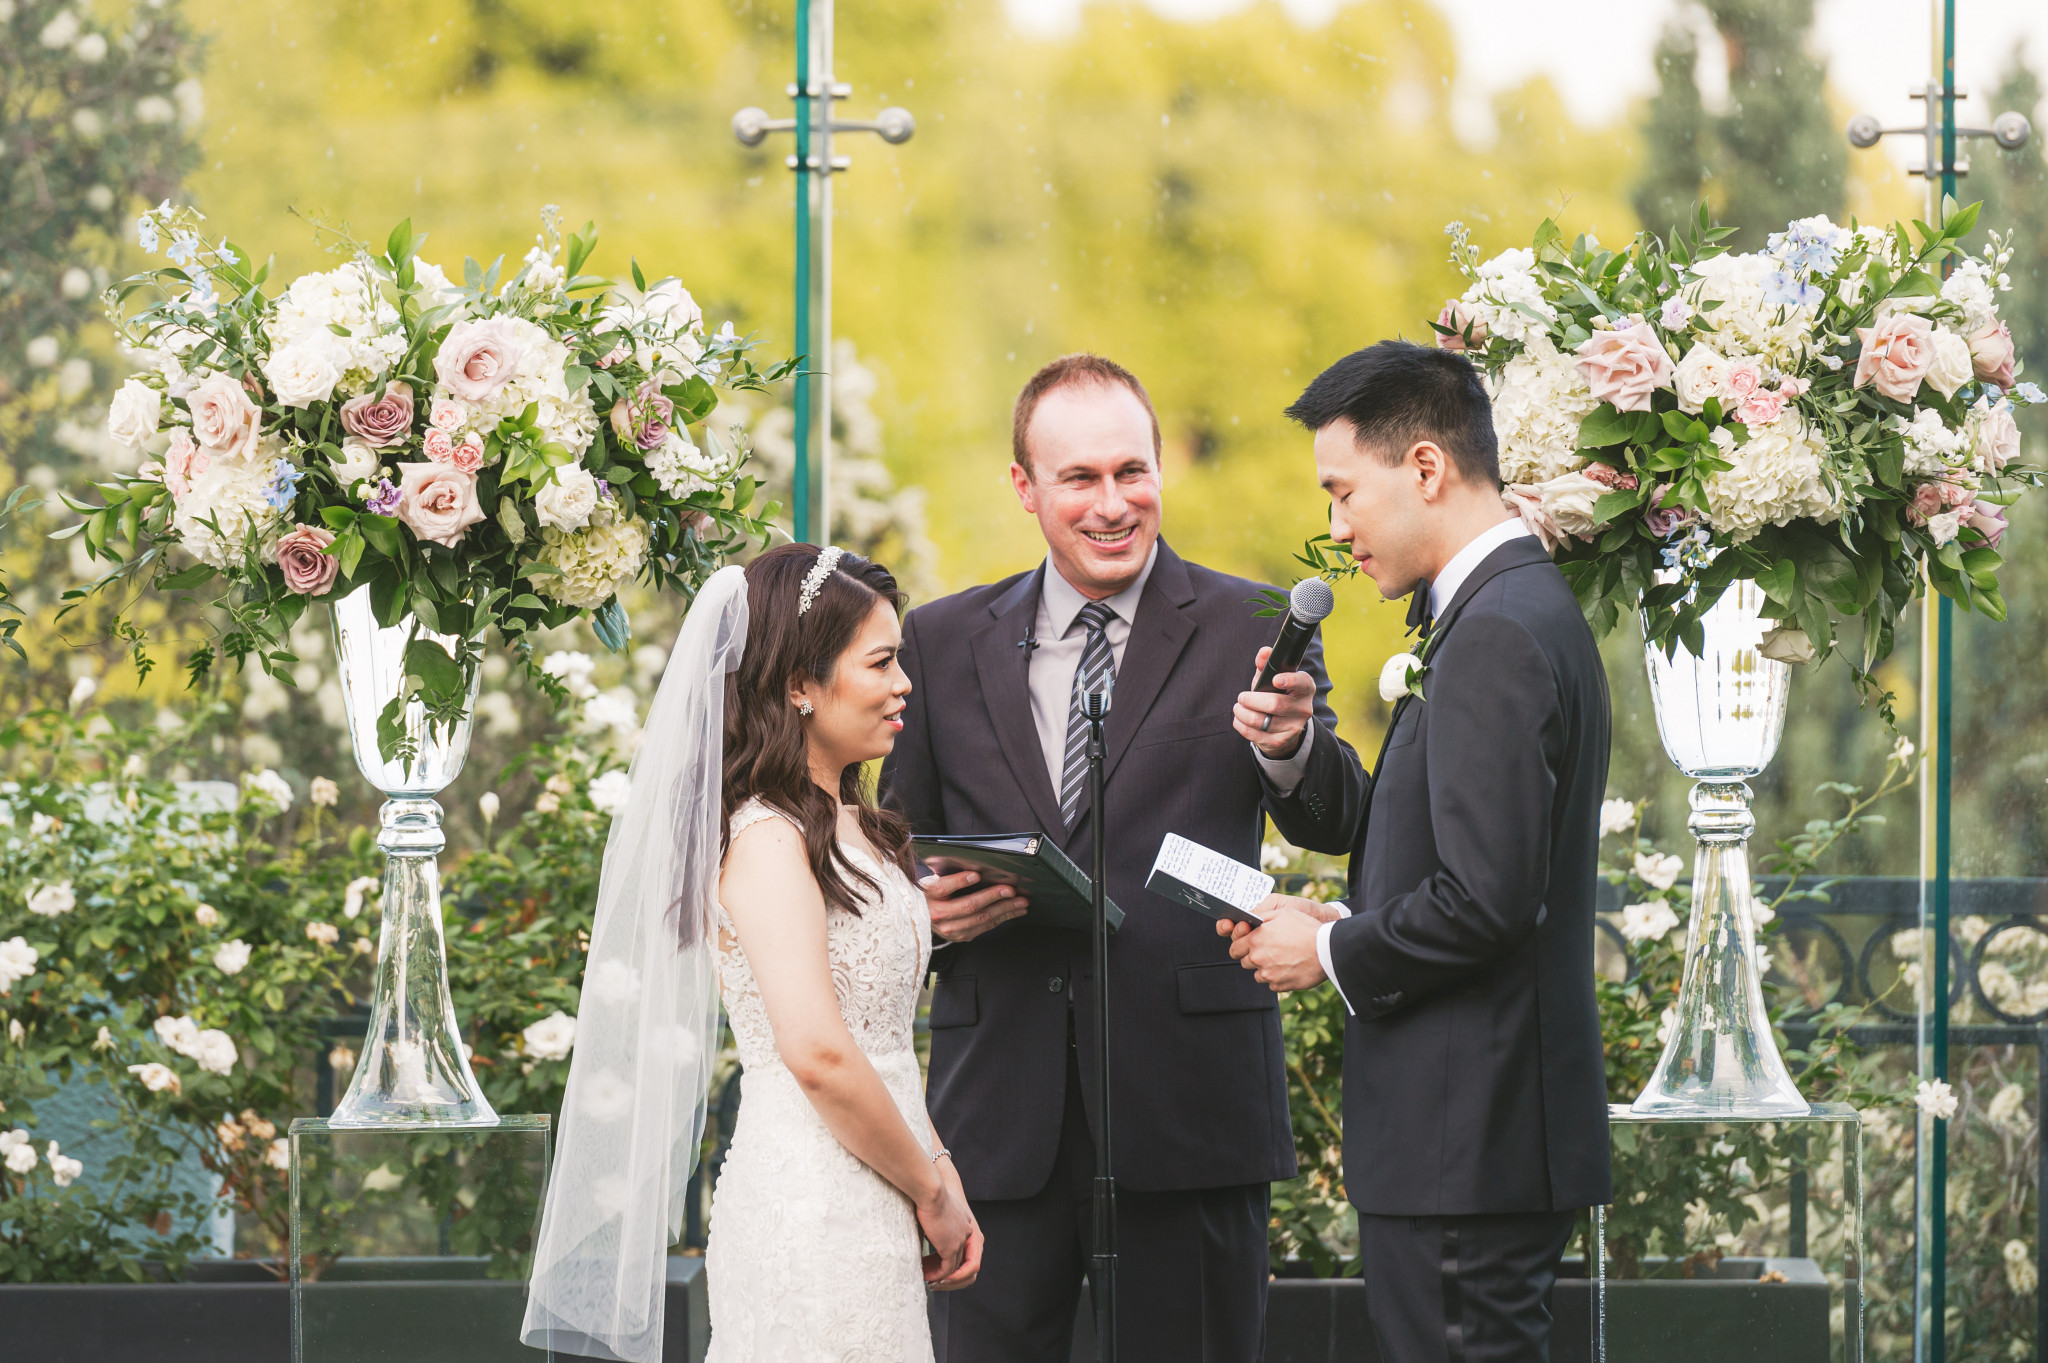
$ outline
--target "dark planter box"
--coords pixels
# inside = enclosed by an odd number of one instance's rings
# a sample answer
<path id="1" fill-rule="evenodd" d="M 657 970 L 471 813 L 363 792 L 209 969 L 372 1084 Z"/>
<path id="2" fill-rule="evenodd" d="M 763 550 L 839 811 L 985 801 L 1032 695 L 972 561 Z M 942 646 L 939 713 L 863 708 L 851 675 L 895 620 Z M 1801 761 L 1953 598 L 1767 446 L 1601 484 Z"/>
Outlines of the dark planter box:
<path id="1" fill-rule="evenodd" d="M 1812 1259 L 1728 1259 L 1721 1260 L 1712 1278 L 1607 1280 L 1607 1357 L 1625 1363 L 1823 1363 L 1830 1357 L 1830 1286 Z M 1264 1363 L 1381 1363 L 1372 1336 L 1363 1283 L 1357 1279 L 1276 1279 L 1270 1284 Z M 1592 1363 L 1594 1284 L 1583 1276 L 1559 1278 L 1552 1295 L 1551 1363 Z M 1760 1282 L 1763 1273 L 1782 1272 L 1784 1282 Z M 1093 1363 L 1092 1341 L 1085 1357 Z"/>
<path id="2" fill-rule="evenodd" d="M 291 1289 L 253 1262 L 195 1263 L 184 1282 L 104 1285 L 0 1285 L 0 1322 L 5 1322 L 7 1363 L 289 1363 L 291 1356 Z M 446 1363 L 505 1358 L 516 1345 L 517 1324 L 523 1309 L 523 1284 L 485 1279 L 482 1260 L 341 1260 L 307 1296 L 308 1328 L 374 1321 L 376 1330 L 357 1356 L 365 1363 L 425 1359 Z M 664 1351 L 670 1363 L 699 1363 L 709 1345 L 702 1258 L 672 1257 L 669 1261 Z"/>

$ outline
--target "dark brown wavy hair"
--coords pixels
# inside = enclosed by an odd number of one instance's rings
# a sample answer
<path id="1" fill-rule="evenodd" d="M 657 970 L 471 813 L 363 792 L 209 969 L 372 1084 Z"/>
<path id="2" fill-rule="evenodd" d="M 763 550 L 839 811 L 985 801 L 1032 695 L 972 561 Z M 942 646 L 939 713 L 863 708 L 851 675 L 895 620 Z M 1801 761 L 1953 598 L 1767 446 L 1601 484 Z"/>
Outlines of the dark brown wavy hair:
<path id="1" fill-rule="evenodd" d="M 809 609 L 798 617 L 801 587 L 822 552 L 818 546 L 798 543 L 777 547 L 747 565 L 748 625 L 741 667 L 726 678 L 722 795 L 728 845 L 731 817 L 751 797 L 791 817 L 803 833 L 810 867 L 827 904 L 859 914 L 858 886 L 874 892 L 875 880 L 844 854 L 837 840 L 838 807 L 811 777 L 804 722 L 788 699 L 788 687 L 800 677 L 829 685 L 839 660 L 881 600 L 900 614 L 904 599 L 892 575 L 880 565 L 847 551 L 822 583 Z M 837 802 L 855 806 L 861 833 L 881 855 L 912 875 L 909 827 L 900 817 L 871 803 L 857 764 L 843 772 Z"/>

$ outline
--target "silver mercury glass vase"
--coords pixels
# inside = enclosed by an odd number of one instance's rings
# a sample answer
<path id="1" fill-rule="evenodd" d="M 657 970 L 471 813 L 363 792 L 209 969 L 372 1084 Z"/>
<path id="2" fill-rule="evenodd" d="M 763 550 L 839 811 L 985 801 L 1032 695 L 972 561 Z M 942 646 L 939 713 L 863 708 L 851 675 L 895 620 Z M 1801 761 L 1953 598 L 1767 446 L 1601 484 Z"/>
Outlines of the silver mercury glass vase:
<path id="1" fill-rule="evenodd" d="M 405 711 L 405 733 L 415 750 L 412 759 L 383 760 L 377 738 L 378 715 L 404 684 L 404 650 L 415 618 L 409 616 L 391 628 L 378 627 L 367 586 L 336 602 L 332 608 L 339 660 L 339 680 L 358 766 L 367 779 L 385 794 L 378 847 L 387 855 L 381 894 L 382 920 L 368 1031 L 348 1089 L 329 1120 L 337 1128 L 409 1124 L 489 1125 L 497 1122 L 464 1053 L 447 974 L 436 855 L 445 848 L 441 807 L 433 797 L 457 778 L 467 758 L 476 683 L 472 677 L 463 718 L 450 729 L 431 727 L 417 699 Z M 422 630 L 420 635 L 454 651 L 455 640 Z"/>
<path id="2" fill-rule="evenodd" d="M 1697 841 L 1682 987 L 1665 1047 L 1649 1085 L 1631 1106 L 1636 1114 L 1675 1118 L 1800 1116 L 1808 1111 L 1778 1051 L 1766 1009 L 1759 969 L 1754 899 L 1746 848 L 1754 826 L 1747 779 L 1763 772 L 1780 744 L 1789 693 L 1790 667 L 1761 655 L 1763 593 L 1751 582 L 1732 585 L 1703 618 L 1705 652 L 1696 658 L 1681 644 L 1669 659 L 1653 644 L 1645 650 L 1660 736 L 1672 761 L 1694 781 L 1689 826 Z"/>

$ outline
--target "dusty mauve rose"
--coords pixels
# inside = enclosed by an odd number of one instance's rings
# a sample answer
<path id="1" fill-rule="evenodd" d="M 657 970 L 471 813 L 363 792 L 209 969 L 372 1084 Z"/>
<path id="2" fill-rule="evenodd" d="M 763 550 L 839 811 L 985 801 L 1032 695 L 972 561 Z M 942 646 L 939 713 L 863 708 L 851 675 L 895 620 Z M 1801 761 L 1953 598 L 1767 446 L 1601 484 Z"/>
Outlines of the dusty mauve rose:
<path id="1" fill-rule="evenodd" d="M 262 412 L 251 402 L 244 386 L 226 373 L 216 372 L 199 383 L 189 395 L 187 401 L 193 420 L 193 436 L 210 454 L 249 459 L 256 457 Z"/>
<path id="2" fill-rule="evenodd" d="M 1518 515 L 1526 527 L 1539 539 L 1547 553 L 1553 553 L 1565 535 L 1545 507 L 1540 493 L 1536 488 L 1526 484 L 1512 484 L 1503 489 L 1502 498 L 1507 508 Z"/>
<path id="3" fill-rule="evenodd" d="M 211 461 L 207 453 L 199 447 L 188 430 L 183 427 L 174 429 L 164 461 L 164 482 L 175 500 L 182 501 L 189 490 L 191 481 L 205 472 Z"/>
<path id="4" fill-rule="evenodd" d="M 482 467 L 483 453 L 482 447 L 472 441 L 466 441 L 451 452 L 448 461 L 455 469 L 474 474 Z"/>
<path id="5" fill-rule="evenodd" d="M 373 447 L 383 449 L 403 444 L 409 435 L 414 415 L 413 393 L 409 384 L 395 380 L 388 384 L 383 398 L 374 398 L 368 394 L 349 399 L 341 406 L 340 419 L 344 429 Z"/>
<path id="6" fill-rule="evenodd" d="M 1853 387 L 1860 388 L 1872 383 L 1883 396 L 1899 402 L 1911 402 L 1934 360 L 1931 323 L 1925 318 L 1901 312 L 1890 315 L 1872 327 L 1856 329 L 1862 347 L 1855 373 Z"/>
<path id="7" fill-rule="evenodd" d="M 445 463 L 451 461 L 454 450 L 454 443 L 450 434 L 445 430 L 435 428 L 426 432 L 423 442 L 424 453 L 432 460 Z"/>
<path id="8" fill-rule="evenodd" d="M 469 403 L 491 399 L 516 372 L 523 348 L 509 318 L 499 317 L 481 321 L 465 320 L 455 323 L 434 358 L 436 373 L 441 385 L 457 398 Z"/>
<path id="9" fill-rule="evenodd" d="M 2009 391 L 2014 385 L 2015 348 L 2008 324 L 1996 321 L 1968 338 L 1975 377 Z"/>
<path id="10" fill-rule="evenodd" d="M 1460 352 L 1485 346 L 1490 334 L 1485 323 L 1472 308 L 1461 300 L 1454 299 L 1446 302 L 1437 320 L 1437 327 L 1448 329 L 1449 335 L 1440 330 L 1436 336 L 1436 343 L 1440 349 Z M 1468 347 L 1467 332 L 1471 339 Z"/>
<path id="11" fill-rule="evenodd" d="M 1587 477 L 1610 489 L 1619 490 L 1635 490 L 1639 485 L 1639 480 L 1635 474 L 1625 472 L 1603 463 L 1595 461 L 1580 471 Z"/>
<path id="12" fill-rule="evenodd" d="M 476 498 L 476 476 L 440 463 L 423 461 L 399 463 L 401 499 L 395 513 L 419 538 L 453 548 L 461 541 L 468 527 L 485 518 Z"/>
<path id="13" fill-rule="evenodd" d="M 336 558 L 323 552 L 334 540 L 335 534 L 321 527 L 301 525 L 282 537 L 276 544 L 276 558 L 288 589 L 297 594 L 311 596 L 323 594 L 331 588 L 338 574 L 339 564 Z"/>
<path id="14" fill-rule="evenodd" d="M 1979 500 L 1973 502 L 1964 515 L 1964 525 L 1983 534 L 1985 546 L 1996 548 L 2008 525 L 2001 506 Z"/>
<path id="15" fill-rule="evenodd" d="M 643 386 L 632 398 L 619 400 L 612 409 L 611 419 L 614 430 L 621 440 L 630 442 L 642 449 L 650 450 L 659 448 L 666 440 L 674 419 L 674 404 L 651 383 Z"/>
<path id="16" fill-rule="evenodd" d="M 1652 534 L 1661 538 L 1667 537 L 1676 531 L 1691 525 L 1696 518 L 1693 513 L 1681 505 L 1669 508 L 1660 507 L 1655 503 L 1662 498 L 1653 498 L 1643 516 L 1643 521 Z"/>
<path id="17" fill-rule="evenodd" d="M 1648 323 L 1638 323 L 1619 330 L 1596 332 L 1576 349 L 1578 371 L 1584 376 L 1595 399 L 1613 404 L 1618 411 L 1650 411 L 1652 392 L 1671 386 L 1675 367 Z"/>

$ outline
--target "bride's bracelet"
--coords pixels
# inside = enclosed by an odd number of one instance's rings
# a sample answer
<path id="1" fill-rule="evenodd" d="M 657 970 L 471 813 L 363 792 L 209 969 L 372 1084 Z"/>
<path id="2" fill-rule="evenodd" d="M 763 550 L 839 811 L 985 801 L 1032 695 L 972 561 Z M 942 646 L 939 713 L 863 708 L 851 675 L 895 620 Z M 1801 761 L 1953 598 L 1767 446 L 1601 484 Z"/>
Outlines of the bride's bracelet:
<path id="1" fill-rule="evenodd" d="M 950 1150 L 942 1146 L 933 1152 L 931 1159 L 934 1164 L 941 1158 L 950 1158 L 951 1154 Z"/>

